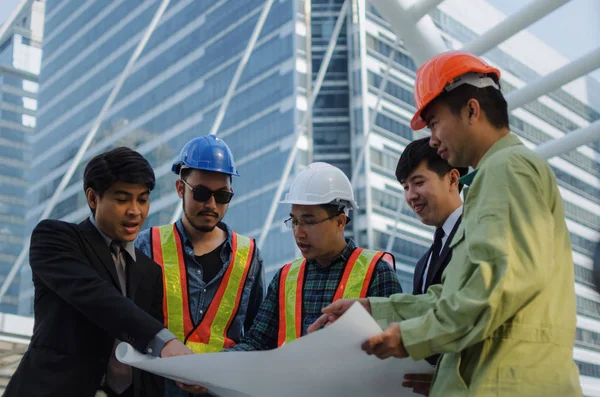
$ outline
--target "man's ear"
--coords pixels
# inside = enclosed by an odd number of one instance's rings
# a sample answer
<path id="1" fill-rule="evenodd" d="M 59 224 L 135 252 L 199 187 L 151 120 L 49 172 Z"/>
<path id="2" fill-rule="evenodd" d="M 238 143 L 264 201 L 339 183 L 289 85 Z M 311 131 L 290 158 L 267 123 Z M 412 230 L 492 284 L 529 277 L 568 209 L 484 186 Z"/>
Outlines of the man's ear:
<path id="1" fill-rule="evenodd" d="M 458 170 L 455 168 L 453 168 L 449 171 L 448 176 L 450 181 L 450 185 L 458 190 L 460 174 Z"/>
<path id="2" fill-rule="evenodd" d="M 99 198 L 99 195 L 92 188 L 88 188 L 85 193 L 88 204 L 91 210 L 96 210 Z"/>
<path id="3" fill-rule="evenodd" d="M 481 108 L 479 103 L 477 99 L 472 98 L 467 102 L 466 107 L 467 115 L 469 124 L 470 124 L 474 121 L 479 119 L 481 116 Z"/>
<path id="4" fill-rule="evenodd" d="M 177 179 L 175 183 L 177 192 L 179 197 L 183 199 L 184 189 L 185 188 L 184 184 L 181 179 Z"/>
<path id="5" fill-rule="evenodd" d="M 338 226 L 343 228 L 346 226 L 347 222 L 347 218 L 345 214 L 343 213 L 341 213 L 337 220 L 337 224 Z"/>

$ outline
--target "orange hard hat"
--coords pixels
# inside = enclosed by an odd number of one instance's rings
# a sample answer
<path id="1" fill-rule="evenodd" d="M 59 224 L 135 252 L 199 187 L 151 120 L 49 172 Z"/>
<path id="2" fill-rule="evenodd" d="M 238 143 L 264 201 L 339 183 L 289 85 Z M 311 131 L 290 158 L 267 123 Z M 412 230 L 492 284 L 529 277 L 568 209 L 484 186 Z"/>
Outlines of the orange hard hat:
<path id="1" fill-rule="evenodd" d="M 414 99 L 417 110 L 410 123 L 413 130 L 419 130 L 426 127 L 426 123 L 421 117 L 421 113 L 425 107 L 441 94 L 445 87 L 450 84 L 459 77 L 469 73 L 493 74 L 500 80 L 500 71 L 496 68 L 492 67 L 476 56 L 467 52 L 461 51 L 447 51 L 432 58 L 422 65 L 417 71 L 414 92 Z M 487 86 L 494 85 L 490 78 L 486 78 L 491 83 L 485 83 L 477 85 L 482 88 Z M 466 81 L 467 83 L 472 84 L 472 82 Z"/>

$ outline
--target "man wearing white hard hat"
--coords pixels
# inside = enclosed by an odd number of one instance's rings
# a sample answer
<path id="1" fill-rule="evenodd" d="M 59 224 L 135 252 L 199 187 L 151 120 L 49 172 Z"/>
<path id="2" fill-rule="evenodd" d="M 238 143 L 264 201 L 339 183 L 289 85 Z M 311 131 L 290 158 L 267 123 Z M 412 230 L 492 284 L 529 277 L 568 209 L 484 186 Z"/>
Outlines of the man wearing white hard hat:
<path id="1" fill-rule="evenodd" d="M 341 170 L 327 163 L 314 163 L 309 165 L 297 175 L 283 204 L 291 204 L 290 218 L 284 223 L 293 231 L 295 240 L 302 257 L 286 265 L 276 273 L 269 286 L 267 294 L 251 328 L 239 344 L 229 350 L 245 351 L 273 349 L 307 334 L 307 329 L 321 314 L 321 309 L 338 299 L 350 297 L 356 298 L 370 296 L 385 297 L 402 291 L 394 270 L 394 257 L 388 253 L 358 248 L 352 240 L 344 238 L 344 230 L 349 220 L 348 211 L 358 209 L 350 182 Z"/>

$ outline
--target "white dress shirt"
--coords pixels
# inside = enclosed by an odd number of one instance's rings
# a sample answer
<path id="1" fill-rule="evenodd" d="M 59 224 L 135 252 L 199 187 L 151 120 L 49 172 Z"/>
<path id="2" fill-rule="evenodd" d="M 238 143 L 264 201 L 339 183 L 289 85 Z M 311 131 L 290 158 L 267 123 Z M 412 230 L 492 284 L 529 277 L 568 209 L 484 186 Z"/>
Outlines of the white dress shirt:
<path id="1" fill-rule="evenodd" d="M 446 245 L 447 240 L 453 229 L 456 223 L 462 214 L 463 210 L 463 205 L 461 205 L 448 217 L 442 226 L 444 232 L 444 236 L 442 238 L 442 242 L 439 254 L 441 253 Z M 427 260 L 427 265 L 424 272 L 422 282 L 422 293 L 426 292 L 425 286 L 430 265 L 431 257 L 432 255 L 430 254 Z"/>

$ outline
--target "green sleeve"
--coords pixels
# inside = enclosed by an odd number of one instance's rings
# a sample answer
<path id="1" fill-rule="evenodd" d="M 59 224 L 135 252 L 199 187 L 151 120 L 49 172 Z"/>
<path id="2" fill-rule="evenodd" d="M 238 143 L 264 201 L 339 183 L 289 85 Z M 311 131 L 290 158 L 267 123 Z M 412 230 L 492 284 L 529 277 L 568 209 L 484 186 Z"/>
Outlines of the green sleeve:
<path id="1" fill-rule="evenodd" d="M 434 293 L 428 294 L 421 298 L 415 297 L 414 303 L 408 298 L 390 299 L 388 309 L 376 307 L 377 313 L 387 314 L 392 321 L 399 321 L 405 347 L 413 359 L 421 359 L 437 353 L 458 352 L 487 338 L 533 298 L 544 286 L 553 262 L 552 250 L 547 247 L 553 243 L 553 218 L 548 206 L 547 190 L 542 187 L 538 169 L 523 157 L 511 156 L 487 167 L 486 172 L 480 174 L 479 183 L 473 184 L 467 200 L 474 199 L 471 205 L 466 205 L 463 221 L 453 242 L 453 256 L 446 272 L 458 272 L 445 280 L 452 279 L 452 285 L 445 285 L 449 292 L 442 292 L 439 299 L 433 301 Z"/>
<path id="2" fill-rule="evenodd" d="M 421 316 L 431 309 L 439 297 L 442 288 L 441 285 L 433 285 L 428 290 L 426 294 L 418 295 L 413 295 L 405 293 L 401 293 L 392 295 L 388 298 L 373 297 L 369 298 L 373 318 L 378 322 L 380 326 L 384 329 L 391 323 L 398 322 L 412 318 Z"/>

